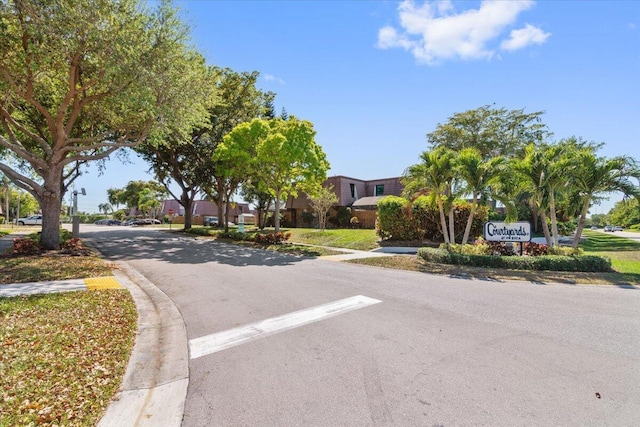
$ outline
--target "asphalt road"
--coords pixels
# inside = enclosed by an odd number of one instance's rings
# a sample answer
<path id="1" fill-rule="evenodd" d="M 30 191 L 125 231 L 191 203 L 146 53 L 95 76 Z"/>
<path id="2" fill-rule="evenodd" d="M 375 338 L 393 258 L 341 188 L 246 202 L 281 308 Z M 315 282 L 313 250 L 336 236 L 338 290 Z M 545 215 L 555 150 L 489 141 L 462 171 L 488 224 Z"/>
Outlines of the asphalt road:
<path id="1" fill-rule="evenodd" d="M 239 334 L 252 334 L 261 321 L 361 295 L 381 302 L 328 317 L 194 358 L 189 361 L 190 379 L 183 426 L 242 426 L 343 425 L 347 426 L 554 425 L 634 426 L 640 424 L 640 290 L 615 287 L 481 281 L 389 270 L 318 260 L 303 259 L 150 230 L 83 226 L 81 234 L 91 236 L 106 256 L 128 262 L 174 300 L 185 321 L 189 341 L 253 323 Z"/>

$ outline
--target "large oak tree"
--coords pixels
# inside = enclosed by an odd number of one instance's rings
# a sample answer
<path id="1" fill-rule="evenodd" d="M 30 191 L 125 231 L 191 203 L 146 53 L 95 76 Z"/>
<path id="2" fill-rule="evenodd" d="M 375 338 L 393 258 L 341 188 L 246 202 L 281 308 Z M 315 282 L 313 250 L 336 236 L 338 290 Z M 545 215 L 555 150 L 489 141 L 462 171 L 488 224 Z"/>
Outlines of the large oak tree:
<path id="1" fill-rule="evenodd" d="M 170 3 L 163 1 L 155 12 L 145 10 L 142 3 L 135 0 L 88 0 L 80 2 L 73 0 L 42 1 L 34 0 L 10 0 L 0 2 L 0 135 L 0 170 L 19 187 L 29 192 L 39 201 L 43 215 L 42 247 L 55 250 L 59 245 L 59 223 L 62 199 L 69 186 L 80 175 L 82 163 L 104 159 L 124 147 L 134 147 L 143 141 L 153 132 L 159 132 L 176 117 L 192 107 L 188 99 L 182 97 L 185 82 L 179 79 L 194 57 L 194 50 L 188 46 L 188 32 L 181 25 Z"/>

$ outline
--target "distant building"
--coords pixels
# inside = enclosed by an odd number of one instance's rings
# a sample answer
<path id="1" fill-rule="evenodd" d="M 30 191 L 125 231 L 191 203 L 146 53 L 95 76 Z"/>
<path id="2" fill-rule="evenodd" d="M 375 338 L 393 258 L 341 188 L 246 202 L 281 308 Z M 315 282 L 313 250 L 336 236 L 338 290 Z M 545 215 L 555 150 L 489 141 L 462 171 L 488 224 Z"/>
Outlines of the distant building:
<path id="1" fill-rule="evenodd" d="M 332 207 L 336 210 L 341 207 L 351 207 L 355 216 L 362 217 L 362 225 L 366 228 L 372 228 L 376 217 L 371 211 L 377 210 L 377 202 L 384 197 L 389 195 L 400 196 L 404 188 L 399 177 L 370 180 L 364 180 L 343 176 L 333 176 L 324 181 L 323 186 L 328 187 L 333 185 L 334 191 L 338 198 L 338 202 Z M 306 194 L 300 193 L 297 198 L 289 197 L 286 203 L 285 215 L 288 222 L 296 227 L 312 225 L 306 220 L 313 211 Z M 369 211 L 369 213 L 359 215 L 357 211 Z"/>
<path id="2" fill-rule="evenodd" d="M 196 217 L 213 216 L 220 217 L 216 203 L 209 200 L 195 200 L 192 205 L 192 217 Z M 161 207 L 161 215 L 169 215 L 170 209 L 174 215 L 184 216 L 184 208 L 176 199 L 163 201 Z M 230 215 L 229 221 L 237 222 L 238 215 L 251 213 L 248 203 L 233 203 L 229 209 Z"/>

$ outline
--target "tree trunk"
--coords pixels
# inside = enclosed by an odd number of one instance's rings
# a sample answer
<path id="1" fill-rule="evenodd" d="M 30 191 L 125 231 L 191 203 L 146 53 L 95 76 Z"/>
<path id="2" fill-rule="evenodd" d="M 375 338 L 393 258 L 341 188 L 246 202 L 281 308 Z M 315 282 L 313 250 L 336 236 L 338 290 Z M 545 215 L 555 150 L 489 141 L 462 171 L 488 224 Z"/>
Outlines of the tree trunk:
<path id="1" fill-rule="evenodd" d="M 230 205 L 229 201 L 230 197 L 230 194 L 226 195 L 225 196 L 227 201 L 225 205 L 224 220 L 224 232 L 227 233 L 229 232 L 229 223 Z"/>
<path id="2" fill-rule="evenodd" d="M 192 207 L 193 197 L 189 193 L 189 189 L 184 189 L 182 192 L 181 199 L 182 205 L 184 208 L 184 230 L 188 230 L 192 228 Z"/>
<path id="3" fill-rule="evenodd" d="M 274 222 L 275 230 L 276 234 L 280 229 L 280 202 L 281 190 L 277 189 L 276 193 L 275 204 L 274 212 L 275 212 Z"/>
<path id="4" fill-rule="evenodd" d="M 530 203 L 531 209 L 532 209 L 533 223 L 533 227 L 534 233 L 538 233 L 538 221 L 537 221 L 539 214 L 539 210 L 535 203 Z"/>
<path id="5" fill-rule="evenodd" d="M 262 210 L 261 209 L 257 209 L 257 224 L 259 229 L 262 230 L 264 227 L 262 218 L 263 216 Z"/>
<path id="6" fill-rule="evenodd" d="M 542 210 L 540 213 L 543 231 L 547 244 L 547 246 L 551 247 L 552 246 L 552 242 L 551 235 L 550 235 L 546 213 Z"/>
<path id="7" fill-rule="evenodd" d="M 464 236 L 463 234 L 462 245 L 467 244 L 473 221 L 476 208 L 477 201 L 477 196 L 474 192 L 473 197 L 473 199 L 471 207 L 470 212 L 465 229 Z"/>
<path id="8" fill-rule="evenodd" d="M 440 196 L 437 197 L 437 202 L 439 210 L 441 226 L 442 231 L 445 243 L 445 244 L 449 244 L 450 243 L 448 230 L 447 223 L 444 211 L 444 208 L 442 200 Z"/>
<path id="9" fill-rule="evenodd" d="M 40 244 L 44 250 L 58 250 L 60 247 L 60 214 L 62 199 L 61 188 L 60 184 L 62 181 L 62 170 L 58 171 L 53 168 L 45 178 L 41 192 L 38 197 L 42 211 L 42 230 L 40 240 Z"/>
<path id="10" fill-rule="evenodd" d="M 586 216 L 588 212 L 590 204 L 591 196 L 586 194 L 582 210 L 574 237 L 572 244 L 572 248 L 577 248 L 579 244 L 582 232 L 583 232 Z"/>
<path id="11" fill-rule="evenodd" d="M 557 218 L 556 214 L 554 193 L 553 189 L 550 193 L 550 215 L 551 219 L 552 231 L 553 242 L 554 246 L 559 246 L 559 240 L 557 222 Z"/>
<path id="12" fill-rule="evenodd" d="M 220 181 L 216 182 L 218 196 L 216 200 L 217 210 L 218 222 L 217 227 L 220 227 L 224 220 L 224 193 L 225 195 L 224 187 L 224 183 Z"/>
<path id="13" fill-rule="evenodd" d="M 455 223 L 454 212 L 453 201 L 450 206 L 448 215 L 449 217 L 449 234 L 450 234 L 449 238 L 451 243 L 455 245 Z"/>

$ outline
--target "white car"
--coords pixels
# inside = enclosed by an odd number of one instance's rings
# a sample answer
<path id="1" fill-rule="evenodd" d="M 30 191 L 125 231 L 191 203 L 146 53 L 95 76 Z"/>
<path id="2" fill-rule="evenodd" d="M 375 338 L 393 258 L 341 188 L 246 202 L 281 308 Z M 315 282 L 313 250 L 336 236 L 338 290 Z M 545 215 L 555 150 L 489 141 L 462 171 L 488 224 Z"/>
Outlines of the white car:
<path id="1" fill-rule="evenodd" d="M 26 217 L 17 219 L 16 222 L 19 225 L 42 225 L 42 215 L 33 215 Z"/>

